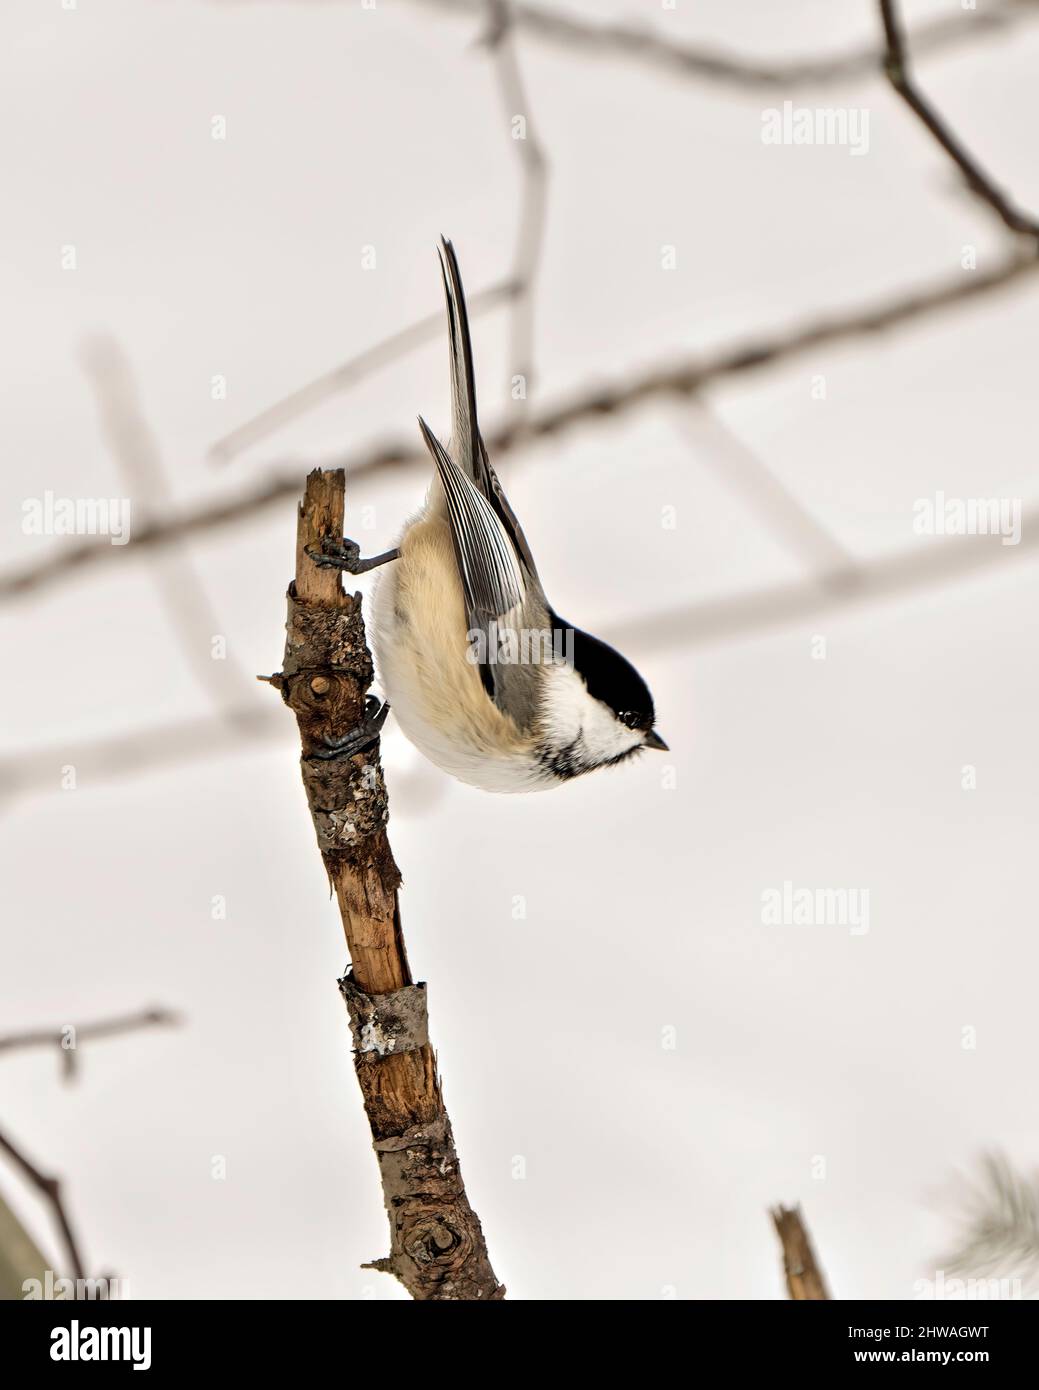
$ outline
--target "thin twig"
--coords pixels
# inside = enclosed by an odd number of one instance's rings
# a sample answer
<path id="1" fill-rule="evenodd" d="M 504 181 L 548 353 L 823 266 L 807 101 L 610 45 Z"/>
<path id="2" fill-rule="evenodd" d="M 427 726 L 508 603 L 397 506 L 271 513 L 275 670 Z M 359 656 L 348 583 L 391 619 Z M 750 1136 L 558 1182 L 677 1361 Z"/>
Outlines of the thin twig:
<path id="1" fill-rule="evenodd" d="M 779 365 L 819 349 L 875 336 L 988 297 L 1039 271 L 1039 256 L 1011 255 L 991 270 L 960 274 L 842 314 L 794 325 L 778 332 L 648 372 L 622 375 L 615 384 L 580 391 L 561 403 L 532 414 L 523 425 L 507 421 L 484 436 L 492 456 L 500 456 L 534 438 L 545 437 L 601 417 L 622 413 L 658 398 L 692 396 L 708 385 Z M 264 512 L 298 492 L 300 471 L 306 466 L 296 461 L 244 492 L 215 502 L 206 502 L 135 528 L 128 545 L 112 546 L 99 537 L 54 549 L 44 560 L 0 573 L 0 601 L 17 598 L 65 581 L 71 571 L 99 565 L 195 535 L 217 531 Z M 399 440 L 329 461 L 345 468 L 353 483 L 393 469 L 428 467 L 428 455 L 409 441 Z"/>
<path id="2" fill-rule="evenodd" d="M 740 438 L 724 424 L 717 414 L 694 401 L 693 405 L 684 409 L 680 417 L 682 425 L 693 440 L 698 461 L 707 464 L 722 484 L 740 494 L 754 512 L 792 553 L 825 580 L 841 585 L 858 569 L 856 560 L 779 480 Z"/>
<path id="3" fill-rule="evenodd" d="M 203 716 L 157 724 L 132 732 L 87 742 L 77 746 L 64 740 L 0 762 L 0 805 L 20 796 L 60 789 L 60 768 L 69 763 L 76 765 L 77 785 L 85 787 L 154 768 L 180 765 L 186 760 L 199 757 L 219 758 L 246 749 L 259 739 L 270 740 L 284 733 L 284 721 L 277 719 L 276 713 L 262 707 L 242 707 L 229 712 L 224 710 L 219 718 Z"/>
<path id="4" fill-rule="evenodd" d="M 548 163 L 538 137 L 529 99 L 518 60 L 512 21 L 512 6 L 505 0 L 489 0 L 491 27 L 484 40 L 494 54 L 499 87 L 510 139 L 515 146 L 522 173 L 522 182 L 519 221 L 513 264 L 513 281 L 520 288 L 514 300 L 510 320 L 509 363 L 512 376 L 522 378 L 524 395 L 512 395 L 516 414 L 529 402 L 534 382 L 534 321 L 538 272 L 543 244 L 548 180 Z M 512 126 L 517 117 L 525 123 L 520 135 Z"/>
<path id="5" fill-rule="evenodd" d="M 954 133 L 916 86 L 910 67 L 909 55 L 895 0 L 878 0 L 885 37 L 884 71 L 893 89 L 909 107 L 962 172 L 970 190 L 993 210 L 1010 230 L 1039 239 L 1039 221 L 1016 207 Z"/>
<path id="6" fill-rule="evenodd" d="M 623 650 L 669 650 L 678 645 L 698 648 L 733 640 L 811 618 L 872 603 L 899 598 L 1000 569 L 1013 552 L 1019 562 L 1034 555 L 1039 547 L 1039 506 L 1022 513 L 1020 542 L 1005 548 L 994 536 L 964 536 L 911 546 L 876 560 L 859 560 L 845 576 L 823 576 L 781 585 L 772 584 L 651 614 L 611 627 L 606 635 Z"/>
<path id="7" fill-rule="evenodd" d="M 182 1019 L 174 1011 L 161 1007 L 154 1007 L 131 1014 L 124 1015 L 87 1024 L 70 1026 L 74 1042 L 68 1046 L 70 1027 L 38 1028 L 0 1036 L 0 1052 L 43 1046 L 52 1046 L 59 1050 L 66 1078 L 74 1075 L 76 1054 L 80 1044 L 85 1041 L 94 1041 L 157 1026 L 177 1026 Z"/>
<path id="8" fill-rule="evenodd" d="M 783 1252 L 784 1271 L 789 1298 L 796 1301 L 818 1301 L 829 1300 L 830 1296 L 799 1206 L 789 1209 L 779 1205 L 769 1212 Z"/>
<path id="9" fill-rule="evenodd" d="M 171 510 L 173 498 L 164 470 L 157 438 L 146 420 L 127 357 L 114 338 L 98 336 L 85 343 L 81 357 L 96 400 L 102 433 L 137 504 L 158 516 Z M 187 554 L 174 548 L 167 551 L 154 571 L 163 605 L 190 667 L 215 701 L 232 718 L 231 702 L 240 697 L 240 691 L 250 685 L 232 653 L 227 652 L 220 658 L 213 657 L 212 640 L 223 630 L 207 592 Z"/>
<path id="10" fill-rule="evenodd" d="M 518 235 L 511 278 L 471 296 L 468 310 L 475 316 L 504 302 L 513 304 L 510 357 L 514 373 L 523 375 L 529 384 L 532 378 L 533 310 L 534 286 L 543 232 L 547 163 L 533 130 L 521 77 L 510 36 L 505 0 L 489 0 L 493 24 L 484 41 L 496 53 L 498 76 L 507 118 L 523 114 L 527 125 L 525 138 L 516 142 L 524 174 Z M 227 463 L 239 453 L 316 408 L 330 398 L 350 389 L 373 373 L 442 335 L 443 314 L 438 311 L 394 334 L 282 398 L 215 442 L 208 452 L 213 463 Z"/>
<path id="11" fill-rule="evenodd" d="M 10 1139 L 0 1132 L 0 1150 L 5 1151 L 28 1180 L 48 1198 L 63 1237 L 74 1278 L 78 1281 L 85 1279 L 85 1271 L 79 1248 L 62 1197 L 61 1184 L 58 1178 L 44 1174 L 29 1159 Z"/>
<path id="12" fill-rule="evenodd" d="M 373 345 L 337 367 L 299 388 L 234 429 L 210 446 L 210 457 L 213 462 L 226 463 L 247 448 L 312 410 L 336 394 L 349 390 L 373 372 L 394 362 L 421 346 L 440 337 L 443 332 L 443 311 L 438 311 Z M 503 303 L 516 300 L 523 288 L 523 282 L 514 278 L 474 294 L 469 304 L 470 312 L 475 315 Z"/>

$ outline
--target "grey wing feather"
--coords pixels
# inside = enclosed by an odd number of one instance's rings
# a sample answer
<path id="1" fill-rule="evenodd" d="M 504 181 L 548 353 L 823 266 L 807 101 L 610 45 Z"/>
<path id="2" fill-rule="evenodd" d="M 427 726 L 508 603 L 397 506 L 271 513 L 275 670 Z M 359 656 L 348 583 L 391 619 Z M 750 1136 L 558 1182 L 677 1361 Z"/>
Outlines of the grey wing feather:
<path id="1" fill-rule="evenodd" d="M 420 416 L 419 423 L 424 439 L 436 464 L 447 502 L 448 513 L 459 571 L 471 626 L 485 628 L 489 621 L 501 619 L 523 604 L 527 592 L 523 572 L 509 537 L 497 513 L 475 485 L 455 463 Z"/>

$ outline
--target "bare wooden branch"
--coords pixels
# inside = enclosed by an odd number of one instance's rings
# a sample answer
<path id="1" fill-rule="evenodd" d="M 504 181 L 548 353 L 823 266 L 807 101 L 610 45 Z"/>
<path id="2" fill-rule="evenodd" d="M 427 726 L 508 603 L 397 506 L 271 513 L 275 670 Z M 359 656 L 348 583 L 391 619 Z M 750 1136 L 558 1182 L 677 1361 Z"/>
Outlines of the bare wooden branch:
<path id="1" fill-rule="evenodd" d="M 62 1196 L 61 1182 L 57 1177 L 43 1173 L 13 1142 L 0 1131 L 0 1149 L 8 1155 L 23 1174 L 49 1201 L 63 1238 L 71 1270 L 71 1276 L 78 1281 L 86 1277 L 81 1255 Z"/>
<path id="2" fill-rule="evenodd" d="M 400 877 L 387 837 L 388 802 L 377 745 L 342 760 L 314 757 L 361 723 L 373 671 L 362 618 L 360 595 L 345 594 L 338 571 L 316 567 L 308 552 L 326 537 L 343 538 L 345 476 L 342 470 L 314 471 L 308 477 L 298 525 L 295 581 L 290 588 L 284 670 L 271 679 L 296 715 L 301 738 L 303 779 L 323 861 L 338 902 L 353 968 L 341 983 L 355 1040 L 355 1067 L 377 1154 L 391 1234 L 391 1254 L 371 1266 L 394 1274 L 417 1300 L 491 1300 L 505 1296 L 491 1268 L 479 1220 L 466 1195 L 425 1022 L 425 985 L 413 983 L 402 935 L 397 896 Z"/>
<path id="3" fill-rule="evenodd" d="M 992 295 L 1039 272 L 1039 257 L 1031 253 L 1010 255 L 991 270 L 960 274 L 844 313 L 802 323 L 649 372 L 624 374 L 613 384 L 587 388 L 564 401 L 530 415 L 524 422 L 507 421 L 484 435 L 489 451 L 497 458 L 533 439 L 564 431 L 606 415 L 622 413 L 659 398 L 690 396 L 713 384 L 775 366 L 822 348 L 874 337 Z M 127 545 L 113 546 L 99 537 L 56 548 L 44 559 L 0 574 L 0 601 L 16 599 L 59 583 L 75 570 L 119 560 L 192 536 L 218 532 L 262 513 L 297 493 L 301 466 L 297 460 L 246 491 L 135 526 Z M 353 481 L 370 478 L 388 469 L 428 467 L 428 454 L 406 439 L 361 450 L 331 463 L 344 468 Z"/>
<path id="4" fill-rule="evenodd" d="M 1010 230 L 1039 239 L 1039 221 L 1017 208 L 955 134 L 917 87 L 911 73 L 908 50 L 903 33 L 896 0 L 878 0 L 885 37 L 884 71 L 893 89 L 908 106 L 961 171 L 971 191 L 994 211 Z"/>
<path id="5" fill-rule="evenodd" d="M 825 1279 L 817 1261 L 807 1228 L 804 1222 L 800 1207 L 787 1208 L 780 1205 L 770 1210 L 770 1214 L 783 1252 L 784 1270 L 789 1297 L 796 1301 L 817 1301 L 830 1299 Z"/>

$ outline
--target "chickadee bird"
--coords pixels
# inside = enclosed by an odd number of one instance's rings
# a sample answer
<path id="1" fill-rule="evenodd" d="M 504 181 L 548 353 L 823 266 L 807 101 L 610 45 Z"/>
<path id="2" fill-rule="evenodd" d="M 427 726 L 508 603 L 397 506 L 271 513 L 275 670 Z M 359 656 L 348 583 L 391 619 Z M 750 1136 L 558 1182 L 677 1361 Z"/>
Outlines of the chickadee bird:
<path id="1" fill-rule="evenodd" d="M 353 542 L 325 546 L 315 560 L 359 573 L 382 565 L 373 604 L 373 632 L 378 671 L 399 724 L 412 743 L 437 765 L 463 782 L 494 792 L 523 792 L 556 786 L 588 771 L 621 762 L 644 748 L 666 750 L 667 745 L 654 729 L 654 704 L 647 686 L 633 666 L 611 646 L 560 619 L 544 593 L 527 540 L 490 464 L 478 426 L 470 333 L 458 265 L 451 243 L 442 239 L 441 265 L 447 301 L 454 430 L 446 450 L 420 417 L 419 426 L 436 468 L 424 506 L 406 525 L 396 550 L 362 561 Z M 387 710 L 384 705 L 358 734 L 373 742 Z M 357 737 L 344 741 L 344 752 L 364 745 Z"/>

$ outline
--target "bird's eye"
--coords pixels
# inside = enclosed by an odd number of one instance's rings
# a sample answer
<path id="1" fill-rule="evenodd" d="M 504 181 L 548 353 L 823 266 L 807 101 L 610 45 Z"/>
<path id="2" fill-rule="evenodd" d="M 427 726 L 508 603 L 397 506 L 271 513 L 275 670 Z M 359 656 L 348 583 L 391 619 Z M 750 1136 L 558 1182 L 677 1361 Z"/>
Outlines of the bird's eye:
<path id="1" fill-rule="evenodd" d="M 637 728 L 640 720 L 640 715 L 636 712 L 629 711 L 627 712 L 621 712 L 618 716 L 621 722 L 631 729 Z"/>

